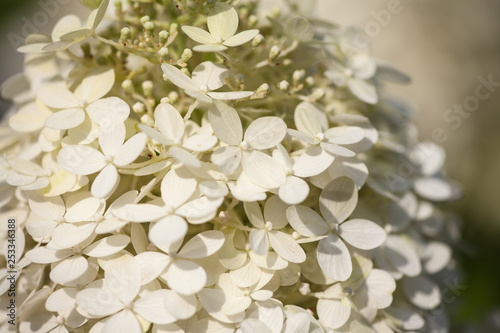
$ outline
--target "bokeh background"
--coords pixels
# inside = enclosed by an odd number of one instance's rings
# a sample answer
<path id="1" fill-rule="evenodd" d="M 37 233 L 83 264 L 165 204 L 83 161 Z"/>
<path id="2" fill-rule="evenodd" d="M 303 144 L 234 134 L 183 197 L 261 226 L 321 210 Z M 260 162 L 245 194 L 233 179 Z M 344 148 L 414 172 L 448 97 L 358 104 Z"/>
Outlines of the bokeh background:
<path id="1" fill-rule="evenodd" d="M 470 96 L 474 96 L 481 77 L 500 83 L 500 1 L 496 0 L 413 0 L 317 0 L 316 14 L 321 17 L 343 25 L 354 25 L 370 30 L 374 56 L 386 60 L 411 76 L 414 82 L 408 86 L 390 86 L 390 90 L 414 102 L 419 107 L 417 120 L 421 139 L 431 141 L 433 129 L 442 128 L 448 137 L 442 143 L 447 153 L 446 166 L 450 177 L 459 181 L 464 187 L 464 196 L 459 202 L 449 205 L 462 216 L 464 223 L 462 247 L 459 249 L 464 268 L 466 290 L 460 293 L 453 305 L 452 332 L 499 332 L 492 329 L 494 322 L 500 327 L 500 102 L 500 86 L 494 88 L 489 98 L 485 100 L 454 129 L 444 119 L 446 112 L 455 105 L 461 105 Z M 24 34 L 34 29 L 41 33 L 50 34 L 51 28 L 57 19 L 68 13 L 74 13 L 86 18 L 88 11 L 78 0 L 0 0 L 0 82 L 22 70 L 23 55 L 14 52 Z M 387 15 L 391 6 L 397 6 L 399 13 Z M 0 111 L 4 112 L 9 105 L 0 100 Z"/>

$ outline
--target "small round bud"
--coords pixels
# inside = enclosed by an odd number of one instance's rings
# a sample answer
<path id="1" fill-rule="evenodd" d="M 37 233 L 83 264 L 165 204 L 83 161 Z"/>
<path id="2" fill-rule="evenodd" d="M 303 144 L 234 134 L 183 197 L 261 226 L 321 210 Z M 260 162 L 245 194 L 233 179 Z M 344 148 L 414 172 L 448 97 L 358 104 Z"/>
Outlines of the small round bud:
<path id="1" fill-rule="evenodd" d="M 152 36 L 154 33 L 155 26 L 153 22 L 146 22 L 143 26 L 147 35 Z"/>
<path id="2" fill-rule="evenodd" d="M 150 20 L 150 17 L 146 15 L 146 16 L 141 17 L 140 19 L 140 23 L 143 25 L 147 22 L 151 21 Z"/>
<path id="3" fill-rule="evenodd" d="M 271 47 L 269 54 L 269 58 L 272 62 L 273 61 L 280 55 L 281 51 L 280 47 L 276 45 L 275 45 Z"/>
<path id="4" fill-rule="evenodd" d="M 167 97 L 163 97 L 160 101 L 160 103 L 165 104 L 170 104 L 170 99 Z"/>
<path id="5" fill-rule="evenodd" d="M 181 56 L 181 60 L 185 62 L 187 62 L 193 55 L 193 53 L 191 49 L 187 48 L 185 48 Z"/>
<path id="6" fill-rule="evenodd" d="M 264 39 L 263 35 L 259 34 L 255 36 L 252 41 L 252 46 L 255 47 L 259 46 L 264 40 Z"/>
<path id="7" fill-rule="evenodd" d="M 168 97 L 170 101 L 170 103 L 175 103 L 179 98 L 179 94 L 175 91 L 171 91 L 168 95 Z"/>
<path id="8" fill-rule="evenodd" d="M 269 85 L 266 83 L 263 84 L 257 88 L 256 93 L 258 96 L 263 98 L 264 97 L 269 93 L 270 89 Z"/>
<path id="9" fill-rule="evenodd" d="M 148 80 L 142 83 L 142 88 L 146 96 L 150 96 L 152 95 L 154 86 L 152 81 Z"/>
<path id="10" fill-rule="evenodd" d="M 143 114 L 145 115 L 142 115 L 140 119 L 141 121 L 141 123 L 151 126 L 155 125 L 154 124 L 154 120 L 147 114 Z"/>
<path id="11" fill-rule="evenodd" d="M 121 29 L 120 40 L 122 43 L 125 42 L 131 38 L 131 32 L 130 28 L 126 27 L 125 27 Z"/>
<path id="12" fill-rule="evenodd" d="M 158 51 L 158 55 L 162 58 L 161 59 L 165 61 L 167 60 L 169 55 L 169 51 L 167 47 L 163 47 Z"/>
<path id="13" fill-rule="evenodd" d="M 254 27 L 258 22 L 258 17 L 255 15 L 251 15 L 248 20 L 248 22 L 249 26 Z"/>
<path id="14" fill-rule="evenodd" d="M 294 84 L 298 84 L 305 76 L 305 71 L 303 70 L 295 70 L 292 76 Z"/>
<path id="15" fill-rule="evenodd" d="M 134 89 L 133 82 L 129 79 L 127 79 L 123 81 L 121 86 L 125 91 L 130 93 L 134 91 Z"/>
<path id="16" fill-rule="evenodd" d="M 314 83 L 314 78 L 312 76 L 308 76 L 305 80 L 306 84 L 309 86 L 313 86 L 315 82 Z"/>
<path id="17" fill-rule="evenodd" d="M 285 92 L 289 90 L 290 85 L 288 81 L 284 80 L 278 83 L 278 88 L 283 91 Z"/>
<path id="18" fill-rule="evenodd" d="M 165 44 L 167 41 L 169 37 L 169 35 L 168 31 L 164 30 L 163 30 L 159 32 L 159 35 L 158 33 L 160 43 Z"/>
<path id="19" fill-rule="evenodd" d="M 312 94 L 312 98 L 315 100 L 319 100 L 325 96 L 325 92 L 322 88 L 318 88 L 314 90 Z"/>
<path id="20" fill-rule="evenodd" d="M 168 77 L 164 74 L 163 73 L 162 77 L 164 81 L 169 81 Z"/>
<path id="21" fill-rule="evenodd" d="M 172 35 L 178 31 L 178 24 L 176 23 L 172 23 L 170 26 L 169 30 L 169 34 Z"/>
<path id="22" fill-rule="evenodd" d="M 283 66 L 289 66 L 294 62 L 290 59 L 284 59 L 283 62 Z"/>
<path id="23" fill-rule="evenodd" d="M 132 109 L 135 113 L 140 114 L 144 113 L 146 110 L 146 108 L 144 104 L 140 102 L 136 102 L 132 107 Z"/>

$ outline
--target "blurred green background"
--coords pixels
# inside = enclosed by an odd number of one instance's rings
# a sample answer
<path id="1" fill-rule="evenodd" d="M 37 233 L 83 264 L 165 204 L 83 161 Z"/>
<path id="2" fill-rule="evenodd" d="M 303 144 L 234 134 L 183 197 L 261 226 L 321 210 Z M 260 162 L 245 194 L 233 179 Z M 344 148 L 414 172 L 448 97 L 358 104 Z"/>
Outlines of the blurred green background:
<path id="1" fill-rule="evenodd" d="M 412 85 L 403 87 L 391 86 L 391 90 L 414 102 L 418 106 L 419 112 L 417 120 L 421 139 L 430 140 L 434 128 L 442 128 L 448 137 L 442 144 L 447 152 L 447 174 L 464 186 L 464 198 L 449 206 L 462 216 L 464 223 L 462 246 L 459 250 L 466 274 L 465 284 L 467 288 L 458 298 L 454 307 L 452 332 L 488 332 L 488 328 L 478 325 L 482 322 L 496 319 L 500 325 L 500 96 L 500 87 L 496 88 L 488 99 L 481 102 L 477 110 L 470 113 L 454 131 L 443 118 L 444 114 L 456 104 L 462 104 L 467 97 L 474 94 L 480 76 L 486 79 L 491 75 L 493 81 L 500 82 L 500 0 L 443 0 L 439 1 L 423 0 L 418 1 L 404 0 L 318 0 L 317 15 L 344 25 L 356 25 L 362 28 L 379 25 L 379 29 L 372 34 L 373 54 L 377 57 L 388 61 L 413 77 Z M 1 61 L 0 82 L 22 70 L 23 56 L 15 52 L 16 45 L 27 26 L 27 22 L 38 23 L 35 27 L 39 32 L 50 34 L 54 21 L 68 13 L 75 13 L 85 18 L 87 12 L 78 0 L 0 0 Z M 57 3 L 57 10 L 45 15 L 52 21 L 44 24 L 42 12 L 46 3 Z M 380 15 L 397 3 L 399 13 L 384 17 Z M 3 113 L 9 105 L 0 101 L 0 109 Z M 495 312 L 497 317 L 487 316 Z"/>

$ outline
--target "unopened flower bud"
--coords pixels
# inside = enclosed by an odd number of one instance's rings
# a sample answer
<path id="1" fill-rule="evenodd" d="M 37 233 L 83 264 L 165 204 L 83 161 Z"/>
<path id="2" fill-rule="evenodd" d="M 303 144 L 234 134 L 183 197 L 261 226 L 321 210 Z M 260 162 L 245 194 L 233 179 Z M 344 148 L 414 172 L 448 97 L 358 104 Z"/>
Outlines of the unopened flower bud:
<path id="1" fill-rule="evenodd" d="M 181 60 L 185 62 L 187 62 L 193 55 L 193 53 L 191 49 L 187 48 L 185 48 L 181 56 Z"/>
<path id="2" fill-rule="evenodd" d="M 285 80 L 282 81 L 278 83 L 278 88 L 283 91 L 285 91 L 285 92 L 289 90 L 289 86 L 290 86 L 289 82 Z"/>
<path id="3" fill-rule="evenodd" d="M 171 35 L 175 34 L 178 30 L 178 24 L 176 23 L 172 23 L 170 26 L 169 30 L 169 34 Z"/>
<path id="4" fill-rule="evenodd" d="M 147 22 L 151 21 L 150 20 L 150 17 L 146 15 L 146 16 L 141 17 L 140 19 L 140 23 L 143 25 Z"/>
<path id="5" fill-rule="evenodd" d="M 159 35 L 158 33 L 160 43 L 165 44 L 167 41 L 169 37 L 169 35 L 168 31 L 164 30 L 163 30 L 159 32 Z"/>
<path id="6" fill-rule="evenodd" d="M 146 22 L 143 26 L 147 35 L 152 36 L 154 33 L 155 26 L 153 22 Z"/>
<path id="7" fill-rule="evenodd" d="M 141 121 L 141 123 L 151 126 L 155 125 L 154 124 L 154 120 L 147 114 L 143 114 L 145 115 L 142 115 L 140 119 Z"/>
<path id="8" fill-rule="evenodd" d="M 235 80 L 236 84 L 241 85 L 245 83 L 245 76 L 242 74 L 240 73 L 235 76 Z"/>
<path id="9" fill-rule="evenodd" d="M 171 91 L 168 96 L 168 97 L 170 101 L 170 103 L 175 103 L 179 98 L 179 94 L 175 91 Z"/>
<path id="10" fill-rule="evenodd" d="M 319 100 L 325 96 L 325 92 L 322 88 L 318 88 L 314 90 L 312 94 L 312 98 L 315 100 Z"/>
<path id="11" fill-rule="evenodd" d="M 254 27 L 258 22 L 258 17 L 255 15 L 251 15 L 248 20 L 248 23 L 250 27 Z"/>
<path id="12" fill-rule="evenodd" d="M 256 92 L 257 96 L 264 98 L 262 97 L 264 97 L 269 93 L 270 89 L 269 85 L 266 83 L 263 84 L 257 88 Z"/>
<path id="13" fill-rule="evenodd" d="M 259 34 L 255 36 L 252 41 L 252 46 L 255 47 L 259 46 L 264 40 L 264 39 L 263 35 Z"/>
<path id="14" fill-rule="evenodd" d="M 311 87 L 312 86 L 314 85 L 314 78 L 312 76 L 308 76 L 305 80 L 306 84 Z"/>
<path id="15" fill-rule="evenodd" d="M 120 40 L 120 42 L 124 43 L 125 42 L 131 38 L 131 32 L 130 28 L 126 27 L 125 27 L 121 29 Z"/>
<path id="16" fill-rule="evenodd" d="M 269 54 L 269 58 L 272 62 L 273 61 L 280 55 L 281 51 L 280 47 L 276 45 L 275 45 L 271 47 Z"/>
<path id="17" fill-rule="evenodd" d="M 140 102 L 136 102 L 132 107 L 132 109 L 135 113 L 140 114 L 144 113 L 146 110 L 146 108 L 144 104 Z"/>
<path id="18" fill-rule="evenodd" d="M 170 104 L 170 99 L 167 97 L 163 97 L 160 101 L 160 103 L 165 104 Z"/>
<path id="19" fill-rule="evenodd" d="M 142 83 L 142 87 L 143 91 L 146 96 L 151 96 L 153 91 L 154 86 L 152 81 L 147 80 Z"/>
<path id="20" fill-rule="evenodd" d="M 133 82 L 129 79 L 127 79 L 123 81 L 121 87 L 127 92 L 132 93 L 134 91 Z"/>
<path id="21" fill-rule="evenodd" d="M 165 47 L 161 48 L 158 52 L 159 57 L 160 56 L 162 60 L 166 61 L 167 60 L 169 55 L 169 51 L 167 47 Z"/>
<path id="22" fill-rule="evenodd" d="M 303 79 L 305 75 L 305 71 L 303 70 L 295 70 L 292 76 L 294 84 L 297 85 Z"/>

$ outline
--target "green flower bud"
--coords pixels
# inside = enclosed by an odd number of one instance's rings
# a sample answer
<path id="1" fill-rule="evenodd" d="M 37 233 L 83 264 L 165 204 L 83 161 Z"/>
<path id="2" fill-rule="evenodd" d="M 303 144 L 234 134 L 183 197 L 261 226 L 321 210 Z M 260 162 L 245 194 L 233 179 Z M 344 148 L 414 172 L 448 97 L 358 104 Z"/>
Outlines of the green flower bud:
<path id="1" fill-rule="evenodd" d="M 255 47 L 259 46 L 264 40 L 264 39 L 263 35 L 259 34 L 253 38 L 252 42 L 252 46 Z"/>
<path id="2" fill-rule="evenodd" d="M 179 95 L 176 91 L 172 91 L 168 94 L 168 98 L 170 101 L 170 103 L 174 103 L 179 100 Z"/>
<path id="3" fill-rule="evenodd" d="M 254 27 L 258 22 L 258 17 L 255 15 L 251 15 L 248 20 L 248 22 L 249 26 Z"/>
<path id="4" fill-rule="evenodd" d="M 187 62 L 193 55 L 193 53 L 191 49 L 187 48 L 185 48 L 181 56 L 181 60 L 184 62 Z"/>
<path id="5" fill-rule="evenodd" d="M 141 114 L 145 112 L 146 110 L 146 108 L 144 104 L 140 102 L 136 102 L 132 107 L 132 110 L 137 114 Z"/>
<path id="6" fill-rule="evenodd" d="M 147 80 L 142 83 L 142 87 L 143 91 L 146 96 L 151 96 L 153 91 L 154 86 L 152 81 Z"/>
<path id="7" fill-rule="evenodd" d="M 124 43 L 125 42 L 131 38 L 131 32 L 130 28 L 126 27 L 125 27 L 121 29 L 120 40 L 120 42 Z"/>
<path id="8" fill-rule="evenodd" d="M 150 17 L 146 15 L 146 16 L 141 17 L 140 20 L 141 24 L 144 25 L 145 23 L 150 21 Z"/>
<path id="9" fill-rule="evenodd" d="M 276 60 L 276 58 L 280 55 L 281 51 L 280 47 L 276 45 L 275 45 L 271 47 L 268 58 L 272 61 Z"/>
<path id="10" fill-rule="evenodd" d="M 297 85 L 305 76 L 305 71 L 303 70 L 295 70 L 292 76 L 294 84 Z"/>
<path id="11" fill-rule="evenodd" d="M 158 55 L 162 58 L 161 59 L 165 61 L 167 60 L 169 55 L 169 51 L 167 47 L 163 47 L 158 51 Z"/>
<path id="12" fill-rule="evenodd" d="M 168 41 L 169 35 L 168 31 L 164 30 L 163 30 L 159 32 L 159 39 L 160 43 L 164 44 Z"/>
<path id="13" fill-rule="evenodd" d="M 132 80 L 128 79 L 127 79 L 123 81 L 121 85 L 124 90 L 129 93 L 132 93 L 134 90 L 134 88 Z"/>
<path id="14" fill-rule="evenodd" d="M 290 85 L 288 81 L 284 80 L 278 83 L 278 88 L 283 91 L 285 92 L 289 90 Z"/>
<path id="15" fill-rule="evenodd" d="M 155 26 L 153 22 L 147 22 L 143 25 L 147 35 L 152 36 L 154 33 Z"/>
<path id="16" fill-rule="evenodd" d="M 178 25 L 177 23 L 173 23 L 170 25 L 169 34 L 172 35 L 178 31 Z"/>

